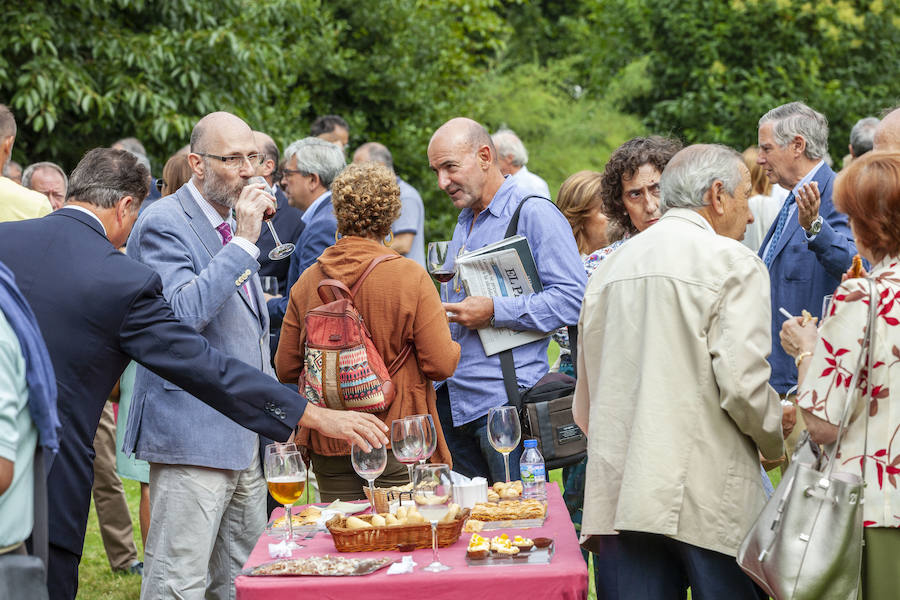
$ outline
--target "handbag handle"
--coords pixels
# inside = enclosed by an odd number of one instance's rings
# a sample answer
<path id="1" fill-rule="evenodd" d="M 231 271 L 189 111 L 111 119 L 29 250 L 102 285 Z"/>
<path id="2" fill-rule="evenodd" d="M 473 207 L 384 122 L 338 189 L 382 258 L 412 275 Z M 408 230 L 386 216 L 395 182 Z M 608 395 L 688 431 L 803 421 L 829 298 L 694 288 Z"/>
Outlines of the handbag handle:
<path id="1" fill-rule="evenodd" d="M 862 369 L 863 362 L 868 355 L 868 372 L 867 383 L 871 383 L 872 352 L 876 311 L 876 296 L 874 292 L 874 281 L 866 278 L 869 283 L 869 302 L 868 319 L 855 371 L 850 383 L 845 404 L 843 408 L 837 436 L 828 460 L 826 470 L 819 483 L 820 487 L 827 488 L 834 468 L 844 434 L 847 428 L 850 414 L 854 405 L 853 399 L 857 389 Z M 867 445 L 868 421 L 869 411 L 868 402 L 865 402 L 865 433 Z M 862 479 L 865 480 L 865 449 L 861 467 Z M 864 401 L 866 390 L 861 392 Z"/>

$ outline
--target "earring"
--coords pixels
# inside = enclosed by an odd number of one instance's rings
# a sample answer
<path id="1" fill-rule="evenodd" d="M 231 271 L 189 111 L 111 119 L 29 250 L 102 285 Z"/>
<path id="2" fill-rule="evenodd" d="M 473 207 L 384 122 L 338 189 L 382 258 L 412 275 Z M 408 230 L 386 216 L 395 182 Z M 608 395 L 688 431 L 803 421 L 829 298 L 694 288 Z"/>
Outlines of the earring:
<path id="1" fill-rule="evenodd" d="M 335 242 L 336 243 L 342 238 L 342 234 L 338 231 L 336 231 L 334 236 Z"/>
<path id="2" fill-rule="evenodd" d="M 389 247 L 392 243 L 393 239 L 393 233 L 389 231 L 388 235 L 383 242 L 384 245 Z"/>

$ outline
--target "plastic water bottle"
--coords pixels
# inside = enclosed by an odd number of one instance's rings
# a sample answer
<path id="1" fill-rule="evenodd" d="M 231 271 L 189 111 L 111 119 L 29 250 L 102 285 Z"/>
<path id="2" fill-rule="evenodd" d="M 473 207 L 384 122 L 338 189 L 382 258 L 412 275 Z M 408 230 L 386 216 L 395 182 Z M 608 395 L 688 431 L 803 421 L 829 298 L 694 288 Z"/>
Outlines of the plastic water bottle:
<path id="1" fill-rule="evenodd" d="M 524 440 L 524 446 L 525 450 L 520 460 L 520 472 L 523 488 L 523 498 L 528 499 L 546 500 L 546 495 L 545 488 L 546 476 L 544 459 L 537 447 L 537 440 L 533 439 Z"/>

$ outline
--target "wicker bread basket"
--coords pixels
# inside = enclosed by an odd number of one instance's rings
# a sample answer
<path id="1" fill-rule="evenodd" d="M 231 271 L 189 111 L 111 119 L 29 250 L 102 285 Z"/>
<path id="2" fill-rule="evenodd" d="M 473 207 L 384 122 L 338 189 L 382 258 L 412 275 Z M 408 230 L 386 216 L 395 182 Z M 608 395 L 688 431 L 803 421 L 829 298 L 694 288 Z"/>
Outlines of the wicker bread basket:
<path id="1" fill-rule="evenodd" d="M 375 527 L 368 529 L 350 529 L 345 527 L 346 518 L 339 515 L 326 522 L 326 526 L 332 535 L 336 549 L 341 552 L 387 551 L 396 550 L 402 545 L 408 545 L 417 548 L 430 548 L 432 543 L 431 534 L 431 527 L 429 523 L 422 524 Z M 469 509 L 464 509 L 455 520 L 447 523 L 439 523 L 437 527 L 437 538 L 438 546 L 445 547 L 453 544 L 458 540 L 465 522 L 469 514 Z M 357 516 L 363 520 L 370 523 L 373 514 Z"/>

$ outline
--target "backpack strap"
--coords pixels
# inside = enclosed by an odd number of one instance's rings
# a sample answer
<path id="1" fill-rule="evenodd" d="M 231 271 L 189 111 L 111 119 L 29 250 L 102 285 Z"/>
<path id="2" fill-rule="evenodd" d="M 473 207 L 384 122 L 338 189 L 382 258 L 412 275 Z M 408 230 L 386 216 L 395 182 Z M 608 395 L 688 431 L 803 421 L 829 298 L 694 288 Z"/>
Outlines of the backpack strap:
<path id="1" fill-rule="evenodd" d="M 323 303 L 327 304 L 333 300 L 328 295 L 328 291 L 330 290 L 334 300 L 345 299 L 352 299 L 353 295 L 350 289 L 347 288 L 345 284 L 338 280 L 332 279 L 324 279 L 319 282 L 317 288 L 318 294 Z"/>
<path id="2" fill-rule="evenodd" d="M 355 297 L 363 282 L 371 272 L 379 263 L 401 257 L 397 254 L 385 254 L 372 259 L 365 271 L 360 276 L 349 291 L 350 291 L 351 298 Z"/>
<path id="3" fill-rule="evenodd" d="M 386 254 L 374 258 L 366 269 L 360 276 L 349 291 L 351 300 L 355 297 L 365 279 L 379 263 L 401 257 L 396 254 Z M 412 345 L 411 341 L 407 341 L 400 353 L 390 365 L 388 368 L 389 375 L 393 376 L 405 362 L 412 350 Z"/>

